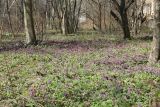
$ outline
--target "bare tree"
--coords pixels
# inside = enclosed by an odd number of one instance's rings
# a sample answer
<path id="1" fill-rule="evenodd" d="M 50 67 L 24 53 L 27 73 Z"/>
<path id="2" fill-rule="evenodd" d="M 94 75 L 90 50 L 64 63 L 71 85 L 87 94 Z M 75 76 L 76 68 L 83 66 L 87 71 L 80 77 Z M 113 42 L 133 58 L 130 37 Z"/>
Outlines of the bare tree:
<path id="1" fill-rule="evenodd" d="M 111 14 L 118 23 L 119 23 L 123 30 L 124 35 L 124 39 L 131 39 L 130 29 L 129 28 L 129 24 L 127 12 L 130 7 L 134 2 L 134 0 L 112 0 L 113 6 L 114 6 L 114 10 L 111 10 Z"/>
<path id="2" fill-rule="evenodd" d="M 83 0 L 65 0 L 63 4 L 62 13 L 62 28 L 63 34 L 70 34 L 76 32 L 78 25 L 80 12 L 82 1 Z"/>
<path id="3" fill-rule="evenodd" d="M 160 0 L 154 0 L 154 30 L 153 39 L 152 48 L 149 59 L 149 63 L 152 64 L 153 64 L 159 61 L 160 59 Z"/>
<path id="4" fill-rule="evenodd" d="M 82 0 L 52 0 L 52 4 L 54 9 L 55 14 L 56 14 L 59 21 L 59 27 L 62 33 L 64 34 L 68 34 L 75 33 L 77 31 L 78 27 L 79 20 L 81 7 L 82 3 Z"/>
<path id="5" fill-rule="evenodd" d="M 140 0 L 135 0 L 135 1 L 132 7 L 129 11 L 130 15 L 131 29 L 133 33 L 134 37 L 135 36 L 139 33 L 140 33 L 142 26 L 144 23 L 145 22 L 147 21 L 148 14 L 144 13 L 144 9 L 146 5 L 146 0 L 144 0 L 138 1 Z"/>
<path id="6" fill-rule="evenodd" d="M 33 14 L 32 11 L 33 13 L 32 8 L 32 0 L 24 0 L 24 5 L 23 3 L 24 7 L 24 21 L 25 27 L 26 41 L 27 44 L 36 44 L 36 38 L 34 26 Z"/>
<path id="7" fill-rule="evenodd" d="M 93 29 L 100 30 L 98 31 L 102 31 L 106 30 L 106 18 L 107 8 L 106 10 L 107 4 L 107 0 L 86 0 L 86 7 L 84 11 L 85 11 L 87 18 L 89 18 L 93 23 Z"/>

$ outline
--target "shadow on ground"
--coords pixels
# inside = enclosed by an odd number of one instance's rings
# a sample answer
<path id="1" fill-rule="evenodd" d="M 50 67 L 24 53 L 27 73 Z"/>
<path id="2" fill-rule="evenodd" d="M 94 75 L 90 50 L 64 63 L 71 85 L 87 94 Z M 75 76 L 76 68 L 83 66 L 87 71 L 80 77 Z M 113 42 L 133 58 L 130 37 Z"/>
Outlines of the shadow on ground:
<path id="1" fill-rule="evenodd" d="M 27 46 L 22 42 L 18 39 L 18 41 L 12 41 L 0 43 L 0 52 L 11 51 L 15 51 L 23 49 L 23 50 L 31 48 L 33 49 L 38 46 L 40 48 L 47 47 L 54 48 L 58 50 L 64 50 L 64 49 L 73 51 L 79 49 L 83 51 L 98 49 L 101 49 L 110 47 L 119 48 L 124 46 L 128 44 L 129 42 L 130 44 L 130 41 L 126 41 L 118 39 L 115 39 L 113 40 L 108 37 L 107 39 L 102 37 L 103 38 L 98 38 L 97 40 L 97 38 L 93 40 L 92 39 L 90 40 L 83 40 L 85 41 L 77 40 L 49 40 L 42 42 L 38 42 L 40 43 L 36 46 Z M 138 42 L 144 42 L 153 40 L 151 36 L 143 36 L 141 37 L 135 37 L 132 41 L 136 42 L 140 43 Z"/>
<path id="2" fill-rule="evenodd" d="M 27 49 L 31 48 L 33 49 L 38 47 L 41 48 L 45 48 L 43 47 L 48 48 L 46 47 L 53 48 L 59 50 L 64 50 L 64 49 L 69 51 L 70 50 L 74 51 L 75 50 L 80 49 L 85 51 L 89 50 L 100 49 L 104 48 L 113 47 L 124 45 L 127 43 L 123 41 L 117 41 L 113 40 L 115 41 L 104 40 L 100 39 L 101 40 L 95 40 L 79 41 L 74 40 L 68 41 L 59 41 L 53 40 L 41 42 L 36 46 L 27 46 L 22 42 L 21 41 L 15 42 L 11 42 L 1 43 L 0 46 L 0 52 L 11 51 L 17 51 L 23 49 Z"/>

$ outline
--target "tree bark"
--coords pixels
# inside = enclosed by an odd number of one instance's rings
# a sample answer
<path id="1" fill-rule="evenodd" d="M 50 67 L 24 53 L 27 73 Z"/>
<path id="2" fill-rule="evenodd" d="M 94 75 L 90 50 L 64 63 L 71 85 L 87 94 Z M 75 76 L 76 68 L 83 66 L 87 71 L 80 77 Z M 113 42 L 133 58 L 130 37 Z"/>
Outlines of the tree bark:
<path id="1" fill-rule="evenodd" d="M 130 31 L 129 26 L 127 14 L 127 12 L 124 12 L 124 14 L 121 14 L 122 23 L 122 27 L 124 34 L 124 39 L 131 39 Z"/>
<path id="2" fill-rule="evenodd" d="M 149 63 L 152 64 L 157 63 L 160 59 L 160 0 L 154 0 L 154 22 L 155 26 L 154 24 L 154 30 L 153 39 L 152 48 L 149 59 Z"/>
<path id="3" fill-rule="evenodd" d="M 29 44 L 33 45 L 37 44 L 35 31 L 34 26 L 33 12 L 32 7 L 32 0 L 24 0 L 24 5 L 23 3 L 24 9 L 24 19 L 25 29 L 26 39 L 26 43 Z"/>
<path id="4" fill-rule="evenodd" d="M 66 21 L 66 12 L 65 12 L 67 10 L 64 10 L 64 11 L 62 14 L 62 20 L 61 24 L 62 34 L 66 35 L 67 34 Z"/>

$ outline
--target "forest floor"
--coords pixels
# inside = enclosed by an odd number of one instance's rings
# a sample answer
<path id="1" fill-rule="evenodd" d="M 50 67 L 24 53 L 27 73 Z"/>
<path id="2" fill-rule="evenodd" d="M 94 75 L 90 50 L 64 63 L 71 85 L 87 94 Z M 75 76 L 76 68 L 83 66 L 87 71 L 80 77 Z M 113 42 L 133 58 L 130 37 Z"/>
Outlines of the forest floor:
<path id="1" fill-rule="evenodd" d="M 147 62 L 151 45 L 151 40 L 146 37 L 137 37 L 136 39 L 125 41 L 116 36 L 110 35 L 97 35 L 90 34 L 86 35 L 72 35 L 68 36 L 56 35 L 52 36 L 47 40 L 37 46 L 30 46 L 26 47 L 20 42 L 1 41 L 0 50 L 0 107 L 65 107 L 129 107 L 133 106 L 142 107 L 146 107 L 150 106 L 154 103 L 160 102 L 160 63 L 151 66 L 147 65 Z"/>

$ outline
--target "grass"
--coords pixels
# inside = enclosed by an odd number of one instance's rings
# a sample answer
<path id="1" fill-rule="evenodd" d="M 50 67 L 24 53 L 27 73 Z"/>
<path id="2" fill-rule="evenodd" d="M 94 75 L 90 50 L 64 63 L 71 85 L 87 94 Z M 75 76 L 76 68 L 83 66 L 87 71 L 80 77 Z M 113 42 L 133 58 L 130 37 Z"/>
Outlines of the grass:
<path id="1" fill-rule="evenodd" d="M 117 37 L 110 35 L 79 35 L 71 36 L 55 35 L 50 37 L 47 41 L 39 45 L 34 47 L 32 46 L 28 47 L 9 50 L 1 51 L 0 56 L 0 106 L 15 107 L 24 107 L 22 106 L 31 107 L 124 107 L 139 106 L 148 107 L 155 103 L 160 102 L 160 73 L 159 68 L 160 64 L 153 66 L 147 66 L 147 58 L 150 48 L 150 40 L 143 41 L 138 39 L 130 41 L 123 41 Z"/>

